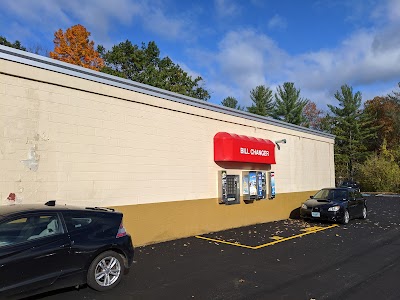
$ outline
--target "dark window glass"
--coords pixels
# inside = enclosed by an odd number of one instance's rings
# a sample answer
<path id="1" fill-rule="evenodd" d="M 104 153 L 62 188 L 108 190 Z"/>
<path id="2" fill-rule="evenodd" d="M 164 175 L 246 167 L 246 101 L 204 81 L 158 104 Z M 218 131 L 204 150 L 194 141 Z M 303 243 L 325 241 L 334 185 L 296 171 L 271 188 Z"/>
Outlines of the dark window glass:
<path id="1" fill-rule="evenodd" d="M 71 231 L 83 229 L 87 227 L 93 223 L 93 217 L 90 216 L 86 214 L 77 212 L 76 213 L 70 212 L 64 214 L 64 218 L 67 226 L 68 231 Z"/>
<path id="2" fill-rule="evenodd" d="M 94 236 L 114 236 L 117 234 L 121 221 L 118 215 L 109 213 L 101 212 L 83 211 L 85 212 L 75 211 L 70 211 L 66 212 L 63 212 L 64 218 L 69 232 L 74 233 L 74 232 L 79 234 L 80 231 L 85 232 L 89 237 Z"/>
<path id="3" fill-rule="evenodd" d="M 15 219 L 3 221 L 0 225 L 0 247 L 10 245 L 42 238 L 58 234 L 63 233 L 63 230 L 59 219 L 56 214 L 47 214 L 45 215 L 31 215 L 23 217 L 19 217 Z"/>
<path id="4" fill-rule="evenodd" d="M 346 200 L 347 196 L 347 190 L 334 190 L 325 189 L 321 190 L 315 194 L 314 198 L 318 199 L 331 200 Z"/>

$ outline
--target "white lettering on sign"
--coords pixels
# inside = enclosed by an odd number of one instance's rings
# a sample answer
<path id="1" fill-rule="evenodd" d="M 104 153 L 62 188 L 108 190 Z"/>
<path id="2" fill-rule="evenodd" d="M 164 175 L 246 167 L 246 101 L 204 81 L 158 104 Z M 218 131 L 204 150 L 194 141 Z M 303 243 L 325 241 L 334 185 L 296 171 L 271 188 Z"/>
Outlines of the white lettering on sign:
<path id="1" fill-rule="evenodd" d="M 240 153 L 243 154 L 247 155 L 262 156 L 270 156 L 269 151 L 260 149 L 250 149 L 250 150 L 247 148 L 240 148 Z"/>
<path id="2" fill-rule="evenodd" d="M 249 154 L 249 153 L 247 148 L 240 148 L 240 153 L 243 154 Z"/>

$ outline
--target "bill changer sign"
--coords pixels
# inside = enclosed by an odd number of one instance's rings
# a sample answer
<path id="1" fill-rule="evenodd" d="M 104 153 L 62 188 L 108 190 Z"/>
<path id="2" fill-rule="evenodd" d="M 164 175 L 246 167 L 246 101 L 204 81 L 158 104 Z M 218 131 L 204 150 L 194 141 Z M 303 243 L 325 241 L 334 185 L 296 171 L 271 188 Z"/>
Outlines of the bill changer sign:
<path id="1" fill-rule="evenodd" d="M 275 164 L 275 144 L 270 140 L 246 136 L 223 132 L 219 132 L 214 137 L 214 161 L 219 162 L 241 162 L 252 163 Z"/>

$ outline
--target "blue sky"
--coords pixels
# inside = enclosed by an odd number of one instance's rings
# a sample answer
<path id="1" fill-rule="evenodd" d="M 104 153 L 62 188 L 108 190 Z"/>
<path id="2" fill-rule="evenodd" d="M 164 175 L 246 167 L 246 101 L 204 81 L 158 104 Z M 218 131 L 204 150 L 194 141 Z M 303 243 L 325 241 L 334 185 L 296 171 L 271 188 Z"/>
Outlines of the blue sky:
<path id="1" fill-rule="evenodd" d="M 201 75 L 204 80 L 204 87 L 211 92 L 210 102 L 218 104 L 227 96 L 236 97 L 241 105 L 250 106 L 249 91 L 258 85 L 267 85 L 274 91 L 286 81 L 294 82 L 296 87 L 301 89 L 301 96 L 317 103 L 318 107 L 325 110 L 328 103 L 338 105 L 333 94 L 344 84 L 348 84 L 363 94 L 363 101 L 398 90 L 397 84 L 400 80 L 400 0 L 279 0 L 242 0 L 44 0 L 1 0 L 0 5 L 0 34 L 11 41 L 19 40 L 28 48 L 39 46 L 48 51 L 53 49 L 54 32 L 60 28 L 64 30 L 75 24 L 83 24 L 91 33 L 91 39 L 107 48 L 127 39 L 137 44 L 154 40 L 161 50 L 161 56 L 168 56 L 193 76 Z"/>

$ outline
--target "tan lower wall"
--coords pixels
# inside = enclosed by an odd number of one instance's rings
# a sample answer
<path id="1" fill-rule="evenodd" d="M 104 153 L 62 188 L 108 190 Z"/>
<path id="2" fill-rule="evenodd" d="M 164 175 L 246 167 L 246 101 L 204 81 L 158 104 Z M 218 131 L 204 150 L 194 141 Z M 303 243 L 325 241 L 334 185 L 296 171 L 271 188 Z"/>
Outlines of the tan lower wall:
<path id="1" fill-rule="evenodd" d="M 259 223 L 285 219 L 289 218 L 291 212 L 297 208 L 311 195 L 316 191 L 309 191 L 303 192 L 280 194 L 273 200 L 259 200 L 249 204 L 241 203 L 237 205 L 219 205 L 217 199 L 208 199 L 183 201 L 123 206 L 114 207 L 119 211 L 124 212 L 124 224 L 127 230 L 132 236 L 134 245 L 139 246 L 201 234 L 233 228 Z"/>

